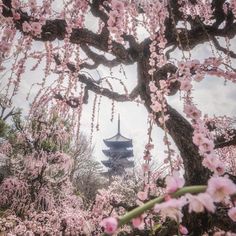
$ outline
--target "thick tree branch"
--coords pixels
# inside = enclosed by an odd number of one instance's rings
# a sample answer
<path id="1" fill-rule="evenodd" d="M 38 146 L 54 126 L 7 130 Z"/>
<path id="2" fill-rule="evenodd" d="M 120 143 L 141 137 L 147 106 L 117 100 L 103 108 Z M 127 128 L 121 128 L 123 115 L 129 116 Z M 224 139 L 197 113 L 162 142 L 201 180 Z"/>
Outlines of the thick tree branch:
<path id="1" fill-rule="evenodd" d="M 86 62 L 84 62 L 80 64 L 79 67 L 81 69 L 95 69 L 99 66 L 98 64 L 94 62 L 93 64 L 90 64 Z M 68 69 L 70 70 L 68 71 L 75 72 L 77 71 L 76 66 L 72 63 L 68 63 L 66 64 Z M 59 57 L 59 55 L 54 55 L 54 59 L 57 65 L 61 65 L 61 61 Z"/>
<path id="2" fill-rule="evenodd" d="M 70 36 L 70 42 L 74 44 L 82 44 L 84 43 L 94 47 L 99 50 L 106 52 L 108 51 L 108 39 L 109 35 L 104 31 L 100 34 L 95 33 L 85 28 L 81 29 L 76 29 L 74 28 Z M 42 32 L 40 36 L 34 36 L 34 40 L 41 41 L 55 41 L 56 39 L 61 40 L 65 39 L 66 33 L 66 29 L 67 25 L 65 20 L 56 19 L 54 20 L 47 20 L 45 26 L 44 24 L 42 28 Z M 128 50 L 122 44 L 112 41 L 112 46 L 111 53 L 119 60 L 124 64 L 131 64 L 135 62 L 131 55 L 130 55 Z M 26 13 L 19 10 L 18 12 L 21 16 L 20 20 L 14 20 L 17 29 L 24 33 L 22 29 L 22 25 L 25 21 L 28 22 L 38 21 L 38 19 L 35 19 Z M 4 17 L 13 17 L 12 12 L 11 1 L 7 0 L 3 0 L 4 7 L 3 8 L 3 13 L 2 13 Z"/>
<path id="3" fill-rule="evenodd" d="M 88 57 L 89 58 L 93 60 L 95 65 L 101 65 L 101 64 L 110 68 L 113 67 L 114 67 L 120 64 L 121 63 L 119 59 L 108 60 L 105 56 L 101 55 L 98 54 L 91 50 L 86 44 L 82 44 L 81 47 Z"/>
<path id="4" fill-rule="evenodd" d="M 172 138 L 179 150 L 181 156 L 183 160 L 185 175 L 186 184 L 191 185 L 202 184 L 206 183 L 210 173 L 201 163 L 202 159 L 198 152 L 198 148 L 193 144 L 192 139 L 193 133 L 193 129 L 190 123 L 178 112 L 169 105 L 167 105 L 167 114 L 170 116 L 166 124 L 169 134 Z M 140 86 L 141 90 L 140 95 L 142 100 L 145 101 L 145 106 L 150 113 L 152 112 L 151 107 L 150 109 L 151 102 L 149 86 L 150 76 L 148 73 L 149 67 L 148 58 L 139 63 L 138 66 Z M 157 73 L 155 76 L 155 80 L 162 79 L 165 74 L 174 72 L 176 68 L 173 66 L 167 64 L 162 68 L 158 70 L 163 73 Z M 163 128 L 158 119 L 158 115 L 156 118 L 156 122 L 159 127 Z"/>
<path id="5" fill-rule="evenodd" d="M 188 30 L 187 33 L 186 33 L 186 29 L 178 29 L 179 31 L 179 37 L 184 50 L 192 49 L 196 46 L 200 44 L 202 44 L 208 41 L 212 40 L 213 37 L 218 36 L 224 37 L 226 36 L 230 38 L 230 39 L 234 37 L 236 34 L 236 23 L 233 23 L 230 28 L 226 27 L 222 29 L 219 29 L 212 26 L 206 25 L 201 25 L 191 30 Z M 172 38 L 167 38 L 168 42 L 167 46 L 175 45 L 179 45 L 175 37 Z M 188 35 L 188 38 L 186 38 L 186 34 Z"/>
<path id="6" fill-rule="evenodd" d="M 116 92 L 110 90 L 106 88 L 104 88 L 95 83 L 92 79 L 83 74 L 80 74 L 79 77 L 79 81 L 85 84 L 86 85 L 85 89 L 88 91 L 91 91 L 95 93 L 106 97 L 110 99 L 114 100 L 118 102 L 126 102 L 134 100 L 139 94 L 139 86 L 136 86 L 129 95 L 124 94 L 120 94 Z M 79 100 L 78 98 L 74 97 L 69 98 L 67 99 L 60 94 L 55 94 L 54 98 L 63 101 L 65 101 L 70 107 L 75 108 L 79 106 L 80 105 Z M 86 101 L 85 102 L 84 100 L 85 104 L 88 99 L 86 97 Z"/>
<path id="7" fill-rule="evenodd" d="M 104 11 L 100 10 L 100 6 L 103 6 L 103 2 L 106 0 L 93 0 L 91 4 L 90 2 L 89 4 L 91 8 L 91 12 L 93 15 L 94 16 L 99 18 L 105 23 L 107 23 L 108 17 L 106 13 Z"/>

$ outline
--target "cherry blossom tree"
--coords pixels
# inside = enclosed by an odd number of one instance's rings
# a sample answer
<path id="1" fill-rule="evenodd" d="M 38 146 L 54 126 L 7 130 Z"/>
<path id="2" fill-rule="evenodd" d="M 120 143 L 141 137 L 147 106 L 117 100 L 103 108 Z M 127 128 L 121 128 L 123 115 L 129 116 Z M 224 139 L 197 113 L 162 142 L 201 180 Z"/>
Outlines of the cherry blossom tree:
<path id="1" fill-rule="evenodd" d="M 34 145 L 33 150 L 38 150 L 45 144 L 54 154 L 49 155 L 44 159 L 56 158 L 59 162 L 67 159 L 66 155 L 54 153 L 65 152 L 62 142 L 68 137 L 66 127 L 70 126 L 75 128 L 72 132 L 75 143 L 80 131 L 80 119 L 83 105 L 87 103 L 91 92 L 95 93 L 91 134 L 95 127 L 95 112 L 99 110 L 102 95 L 116 102 L 132 101 L 143 104 L 149 113 L 149 138 L 143 155 L 143 187 L 137 195 L 138 205 L 122 217 L 119 212 L 115 214 L 112 212 L 102 215 L 100 210 L 83 213 L 80 209 L 79 217 L 86 213 L 97 222 L 104 217 L 97 232 L 101 234 L 103 229 L 109 235 L 133 222 L 133 227 L 160 235 L 190 234 L 199 235 L 206 233 L 220 235 L 232 235 L 235 230 L 235 198 L 236 186 L 233 153 L 236 140 L 235 130 L 229 117 L 209 118 L 196 105 L 192 92 L 194 82 L 200 82 L 208 77 L 218 77 L 234 83 L 236 79 L 236 73 L 234 67 L 235 52 L 230 48 L 236 33 L 235 17 L 236 5 L 235 0 L 152 0 L 133 1 L 129 0 L 88 0 L 63 1 L 60 6 L 55 5 L 59 2 L 51 0 L 37 1 L 2 0 L 0 4 L 1 10 L 1 44 L 0 71 L 5 73 L 8 61 L 13 58 L 11 69 L 4 88 L 5 95 L 11 105 L 20 88 L 20 84 L 26 73 L 27 61 L 33 58 L 36 62 L 31 69 L 36 71 L 42 61 L 46 61 L 43 73 L 40 71 L 41 82 L 36 84 L 39 90 L 31 107 L 29 118 L 32 122 L 36 116 L 40 120 L 48 112 L 52 119 L 55 115 L 68 122 L 68 125 L 59 123 L 49 129 L 50 142 L 44 132 L 33 133 L 29 129 L 24 142 Z M 122 79 L 113 77 L 112 73 L 95 80 L 89 72 L 102 66 L 108 67 L 111 72 L 113 68 L 119 66 L 125 77 L 125 67 L 129 65 L 135 65 L 137 73 L 136 86 L 129 93 Z M 151 152 L 153 147 L 151 131 L 155 125 L 164 130 L 163 140 L 166 148 L 165 167 L 161 167 L 162 171 L 152 172 L 150 166 L 152 157 Z M 192 57 L 192 51 L 199 45 L 209 47 L 211 52 L 203 61 Z M 183 107 L 183 115 L 170 105 L 167 99 L 179 91 Z M 76 235 L 80 229 L 82 234 L 88 232 L 83 228 L 84 220 L 78 227 L 70 220 L 70 227 L 77 227 L 73 233 L 67 229 L 67 223 L 64 227 L 67 234 Z M 27 202 L 28 183 L 23 182 L 18 184 L 19 190 L 16 194 L 23 194 Z M 163 187 L 155 192 L 154 181 L 160 183 L 159 172 L 166 175 Z M 92 18 L 95 26 L 91 30 L 86 23 L 87 16 Z M 54 73 L 59 77 L 49 86 L 47 82 Z M 115 90 L 115 82 L 119 82 L 125 93 Z M 179 151 L 179 156 L 174 152 L 171 141 L 172 139 Z M 37 159 L 24 153 L 24 158 Z M 176 56 L 178 52 L 182 53 L 182 57 Z M 5 185 L 14 183 L 15 179 Z M 46 207 L 51 206 L 50 200 Z M 34 48 L 40 42 L 38 49 Z M 39 126 L 46 126 L 43 122 Z M 45 188 L 45 193 L 49 193 Z"/>

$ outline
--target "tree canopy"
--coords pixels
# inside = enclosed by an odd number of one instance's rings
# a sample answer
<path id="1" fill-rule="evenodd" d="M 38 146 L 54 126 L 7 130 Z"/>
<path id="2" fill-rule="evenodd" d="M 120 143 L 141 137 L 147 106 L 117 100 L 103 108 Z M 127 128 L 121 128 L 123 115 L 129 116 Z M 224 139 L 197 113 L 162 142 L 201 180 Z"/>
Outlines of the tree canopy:
<path id="1" fill-rule="evenodd" d="M 193 92 L 194 84 L 211 77 L 218 77 L 233 84 L 236 80 L 235 58 L 236 10 L 236 0 L 106 0 L 65 0 L 61 1 L 49 0 L 38 1 L 34 0 L 0 0 L 1 39 L 0 44 L 0 70 L 2 74 L 1 89 L 1 127 L 4 134 L 4 121 L 15 112 L 11 109 L 14 103 L 14 99 L 21 88 L 21 83 L 30 70 L 38 72 L 37 82 L 33 85 L 38 91 L 30 107 L 27 125 L 18 127 L 21 131 L 15 140 L 21 140 L 23 170 L 22 175 L 16 170 L 14 175 L 4 180 L 1 186 L 2 196 L 0 205 L 15 212 L 15 227 L 0 226 L 7 232 L 18 235 L 24 235 L 28 231 L 38 235 L 101 235 L 103 231 L 107 233 L 150 235 L 172 235 L 179 234 L 202 235 L 206 233 L 218 235 L 233 235 L 236 231 L 236 210 L 235 203 L 236 185 L 234 152 L 236 143 L 236 134 L 233 118 L 224 116 L 218 117 L 209 117 L 201 111 L 194 100 Z M 75 200 L 72 187 L 66 188 L 71 184 L 70 175 L 72 162 L 68 151 L 69 145 L 78 146 L 82 108 L 90 99 L 91 93 L 95 93 L 93 105 L 91 134 L 95 128 L 95 120 L 99 113 L 102 96 L 110 99 L 114 102 L 132 102 L 143 104 L 149 113 L 148 141 L 144 149 L 141 184 L 137 193 L 137 204 L 130 206 L 124 205 L 125 197 L 112 190 L 112 186 L 107 190 L 101 190 L 90 210 L 84 209 L 79 199 Z M 31 197 L 29 189 L 35 186 L 29 182 L 29 172 L 37 179 L 47 166 L 46 161 L 58 168 L 63 163 L 61 173 L 48 170 L 51 174 L 61 175 L 62 179 L 55 186 L 50 182 L 40 182 L 36 192 L 45 191 L 48 197 L 43 200 Z M 165 165 L 154 171 L 151 169 L 153 144 L 152 130 L 155 125 L 164 131 L 165 155 Z M 57 225 L 53 225 L 51 217 L 48 222 L 50 231 L 28 229 L 25 219 L 37 222 L 39 207 L 41 215 L 54 211 Z M 127 90 L 124 80 L 113 76 L 112 70 L 118 66 L 126 78 L 125 70 L 128 65 L 134 65 L 136 69 L 136 84 L 131 91 Z M 183 111 L 179 111 L 168 103 L 168 97 L 179 93 Z M 192 52 L 199 46 L 208 48 L 210 53 L 203 59 L 193 57 Z M 91 71 L 98 70 L 102 67 L 107 67 L 107 76 L 94 78 Z M 6 143 L 1 146 L 1 152 L 11 156 L 17 156 Z M 18 201 L 8 202 L 11 195 L 24 200 L 20 206 Z M 57 188 L 67 193 L 63 197 L 54 195 Z M 107 200 L 110 205 L 100 209 L 98 204 Z M 172 140 L 178 149 L 178 153 L 174 150 Z M 57 212 L 54 208 L 57 204 L 61 207 Z M 58 221 L 61 213 L 65 220 Z M 17 192 L 11 189 L 17 184 Z M 42 208 L 37 206 L 46 201 Z M 121 88 L 117 88 L 117 82 Z"/>

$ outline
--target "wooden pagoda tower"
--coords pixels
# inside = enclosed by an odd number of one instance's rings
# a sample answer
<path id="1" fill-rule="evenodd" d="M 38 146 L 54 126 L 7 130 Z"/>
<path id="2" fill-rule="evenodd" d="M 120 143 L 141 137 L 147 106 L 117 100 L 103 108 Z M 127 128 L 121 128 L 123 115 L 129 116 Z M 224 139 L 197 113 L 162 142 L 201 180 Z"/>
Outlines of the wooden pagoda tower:
<path id="1" fill-rule="evenodd" d="M 132 139 L 129 139 L 123 136 L 120 131 L 120 115 L 118 118 L 118 130 L 116 135 L 110 138 L 106 139 L 103 140 L 108 149 L 102 150 L 104 154 L 108 157 L 108 160 L 106 160 L 102 161 L 103 165 L 107 167 L 109 169 L 104 174 L 109 176 L 107 177 L 110 177 L 116 175 L 122 175 L 125 173 L 125 169 L 134 167 L 134 161 L 132 160 L 127 160 L 132 157 L 133 157 L 133 149 Z"/>

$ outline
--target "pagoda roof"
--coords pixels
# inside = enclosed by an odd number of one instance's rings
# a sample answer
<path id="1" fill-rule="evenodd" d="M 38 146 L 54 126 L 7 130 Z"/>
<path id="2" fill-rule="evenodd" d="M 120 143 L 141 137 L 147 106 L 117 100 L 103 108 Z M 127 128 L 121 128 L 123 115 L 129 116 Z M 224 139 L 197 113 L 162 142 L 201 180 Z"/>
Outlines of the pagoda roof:
<path id="1" fill-rule="evenodd" d="M 109 138 L 103 140 L 105 144 L 109 147 L 130 147 L 134 146 L 132 144 L 132 139 L 127 138 L 122 135 L 120 131 L 120 117 L 119 115 L 118 122 L 118 130 L 117 134 Z"/>
<path id="2" fill-rule="evenodd" d="M 107 150 L 102 150 L 103 152 L 107 157 L 116 158 L 120 159 L 121 158 L 126 158 L 133 157 L 133 150 L 121 149 L 109 149 Z"/>
<path id="3" fill-rule="evenodd" d="M 116 135 L 110 138 L 105 139 L 103 140 L 105 144 L 109 147 L 114 146 L 118 146 L 116 145 L 120 146 L 131 147 L 133 146 L 132 141 L 132 139 L 127 138 L 122 135 L 119 133 L 116 134 Z M 121 145 L 118 145 L 119 144 Z"/>
<path id="4" fill-rule="evenodd" d="M 116 135 L 110 138 L 106 139 L 104 139 L 104 141 L 109 142 L 129 142 L 133 140 L 128 138 L 127 138 L 122 135 L 119 133 L 116 134 Z"/>
<path id="5" fill-rule="evenodd" d="M 122 168 L 129 168 L 134 167 L 134 161 L 130 161 L 126 160 L 127 161 L 121 161 L 123 162 L 119 163 L 109 160 L 105 160 L 101 162 L 104 163 L 102 164 L 109 168 L 114 169 L 118 168 L 120 165 L 124 167 Z"/>

